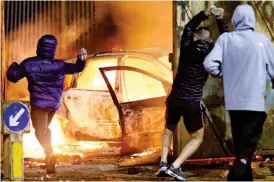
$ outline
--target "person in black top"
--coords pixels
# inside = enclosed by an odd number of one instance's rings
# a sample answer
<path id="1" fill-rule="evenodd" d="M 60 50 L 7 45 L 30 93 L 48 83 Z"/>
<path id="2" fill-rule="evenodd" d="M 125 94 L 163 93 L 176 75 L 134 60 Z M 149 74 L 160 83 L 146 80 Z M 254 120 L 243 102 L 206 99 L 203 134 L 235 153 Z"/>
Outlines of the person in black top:
<path id="1" fill-rule="evenodd" d="M 204 131 L 203 110 L 200 103 L 203 92 L 203 88 L 208 78 L 208 74 L 203 65 L 204 59 L 214 46 L 211 39 L 211 31 L 206 27 L 202 27 L 198 28 L 202 21 L 206 20 L 210 16 L 212 11 L 215 6 L 211 6 L 206 11 L 202 11 L 196 15 L 189 21 L 185 27 L 181 38 L 179 64 L 177 73 L 174 80 L 171 92 L 168 97 L 166 103 L 167 107 L 166 112 L 166 128 L 163 135 L 162 142 L 162 155 L 160 164 L 160 168 L 157 175 L 159 176 L 166 174 L 175 178 L 178 180 L 187 180 L 180 168 L 181 164 L 195 152 L 203 141 Z M 190 135 L 191 140 L 189 142 L 182 150 L 180 155 L 168 169 L 167 164 L 167 158 L 172 136 L 173 133 L 182 115 L 183 117 L 185 126 Z M 221 8 L 221 13 L 216 19 L 220 33 L 228 32 L 228 28 L 226 23 L 223 18 L 224 11 Z"/>

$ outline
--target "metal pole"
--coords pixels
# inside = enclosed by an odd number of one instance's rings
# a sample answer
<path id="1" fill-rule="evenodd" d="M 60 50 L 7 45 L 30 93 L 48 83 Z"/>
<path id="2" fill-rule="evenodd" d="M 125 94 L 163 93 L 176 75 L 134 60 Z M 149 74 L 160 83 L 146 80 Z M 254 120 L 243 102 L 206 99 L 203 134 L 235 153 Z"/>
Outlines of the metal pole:
<path id="1" fill-rule="evenodd" d="M 178 43 L 177 45 L 178 39 L 178 35 L 177 14 L 177 1 L 173 1 L 172 7 L 173 17 L 173 52 L 171 61 L 173 74 L 173 76 L 174 78 L 177 72 L 178 64 Z M 173 155 L 174 157 L 178 157 L 180 152 L 181 147 L 180 140 L 180 124 L 178 124 L 174 133 L 173 138 Z"/>
<path id="2" fill-rule="evenodd" d="M 96 31 L 97 31 L 96 28 L 96 21 L 95 12 L 95 8 L 96 4 L 95 3 L 97 2 L 93 1 L 91 3 L 92 19 L 91 17 L 92 21 L 93 29 L 93 40 L 91 44 L 92 44 L 93 49 L 94 53 L 97 53 L 97 46 L 98 42 L 97 44 Z"/>
<path id="3" fill-rule="evenodd" d="M 4 48 L 5 42 L 4 44 L 5 38 L 4 40 L 5 34 L 5 28 L 4 23 L 5 25 L 4 18 L 4 2 L 1 0 L 0 3 L 1 13 L 0 18 L 1 30 L 0 34 L 1 40 L 1 56 L 0 60 L 1 68 L 1 100 L 4 100 L 5 98 L 5 75 L 3 74 L 3 70 L 5 70 L 4 64 L 3 60 L 4 58 Z M 1 157 L 1 158 L 3 157 L 4 149 L 4 137 L 2 133 L 1 131 Z M 1 124 L 1 130 L 2 132 L 3 130 L 3 128 Z M 1 116 L 0 116 L 1 118 L 3 117 Z M 2 176 L 2 171 L 1 174 Z"/>
<path id="4" fill-rule="evenodd" d="M 6 65 L 4 61 L 3 62 L 5 55 L 5 29 L 4 12 L 4 1 L 1 0 L 0 2 L 1 4 L 1 21 L 0 19 L 1 25 L 1 83 L 2 81 L 1 88 L 1 92 L 2 92 L 1 96 L 1 100 L 5 100 L 6 98 L 6 78 L 4 73 L 3 75 L 3 69 L 4 71 L 6 70 L 5 65 Z"/>

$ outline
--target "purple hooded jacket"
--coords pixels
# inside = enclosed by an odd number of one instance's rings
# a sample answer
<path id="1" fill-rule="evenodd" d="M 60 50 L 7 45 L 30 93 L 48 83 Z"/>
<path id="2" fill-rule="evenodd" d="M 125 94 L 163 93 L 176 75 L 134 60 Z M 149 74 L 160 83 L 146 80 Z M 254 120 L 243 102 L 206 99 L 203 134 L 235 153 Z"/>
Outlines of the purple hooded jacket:
<path id="1" fill-rule="evenodd" d="M 60 60 L 54 59 L 56 48 L 58 43 L 56 38 L 51 35 L 44 35 L 39 39 L 36 52 L 38 56 L 28 58 L 24 60 L 20 65 L 15 62 L 11 64 L 7 71 L 7 79 L 12 82 L 15 83 L 21 79 L 26 77 L 28 81 L 28 89 L 30 93 L 30 102 L 31 106 L 37 107 L 42 109 L 53 110 L 59 110 L 60 102 L 62 95 L 65 74 L 72 74 L 80 72 L 85 68 L 85 62 L 78 58 L 76 64 L 66 63 Z"/>

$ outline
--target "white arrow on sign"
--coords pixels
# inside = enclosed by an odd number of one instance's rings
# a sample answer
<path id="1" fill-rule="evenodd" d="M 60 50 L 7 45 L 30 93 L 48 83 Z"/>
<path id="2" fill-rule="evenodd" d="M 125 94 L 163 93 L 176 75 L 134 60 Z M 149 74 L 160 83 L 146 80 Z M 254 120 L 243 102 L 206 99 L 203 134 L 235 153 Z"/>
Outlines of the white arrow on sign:
<path id="1" fill-rule="evenodd" d="M 17 115 L 14 116 L 14 118 L 12 114 L 9 118 L 9 122 L 10 126 L 18 126 L 19 122 L 16 121 L 22 116 L 22 115 L 25 111 L 22 107 L 19 112 L 15 114 Z"/>

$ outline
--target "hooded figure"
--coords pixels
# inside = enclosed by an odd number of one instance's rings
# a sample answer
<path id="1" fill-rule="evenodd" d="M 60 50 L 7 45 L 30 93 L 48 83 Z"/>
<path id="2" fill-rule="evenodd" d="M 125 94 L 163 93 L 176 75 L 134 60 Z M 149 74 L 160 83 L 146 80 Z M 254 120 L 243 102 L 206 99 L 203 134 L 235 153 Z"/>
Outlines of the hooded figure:
<path id="1" fill-rule="evenodd" d="M 44 35 L 39 40 L 37 46 L 37 56 L 28 58 L 23 61 L 19 64 L 15 62 L 11 64 L 7 71 L 7 76 L 8 80 L 15 83 L 26 76 L 28 83 L 28 89 L 30 93 L 31 116 L 32 124 L 35 130 L 36 137 L 43 148 L 46 156 L 47 168 L 47 172 L 54 172 L 55 168 L 56 159 L 53 153 L 53 149 L 51 143 L 51 133 L 48 127 L 56 111 L 59 107 L 63 89 L 65 74 L 73 74 L 82 71 L 85 66 L 86 52 L 83 59 L 78 55 L 76 64 L 65 63 L 64 61 L 54 59 L 55 54 L 58 42 L 56 38 L 52 35 Z"/>
<path id="2" fill-rule="evenodd" d="M 231 170 L 228 176 L 230 180 L 253 180 L 250 165 L 251 160 L 256 148 L 258 142 L 261 136 L 264 122 L 266 118 L 264 97 L 266 90 L 266 80 L 268 75 L 274 80 L 274 51 L 270 40 L 264 34 L 255 32 L 256 22 L 255 14 L 253 8 L 249 5 L 239 5 L 234 12 L 232 19 L 232 24 L 234 28 L 234 32 L 224 33 L 218 38 L 213 49 L 208 55 L 203 63 L 206 70 L 214 76 L 223 77 L 225 105 L 230 114 L 235 153 L 236 153 L 236 161 L 235 163 L 237 170 Z M 248 161 L 246 162 L 238 162 L 240 161 Z"/>
<path id="3" fill-rule="evenodd" d="M 62 60 L 54 59 L 58 42 L 56 38 L 52 35 L 43 35 L 39 40 L 37 46 L 37 56 L 28 58 L 26 59 L 19 65 L 15 62 L 10 66 L 7 72 L 7 76 L 8 80 L 14 83 L 25 77 L 27 78 L 28 82 L 28 89 L 30 93 L 30 98 L 31 106 L 54 111 L 58 110 L 60 104 L 60 100 L 62 95 L 64 79 L 66 74 L 73 74 L 82 71 L 86 63 L 78 59 L 76 64 L 72 64 L 66 63 Z"/>

